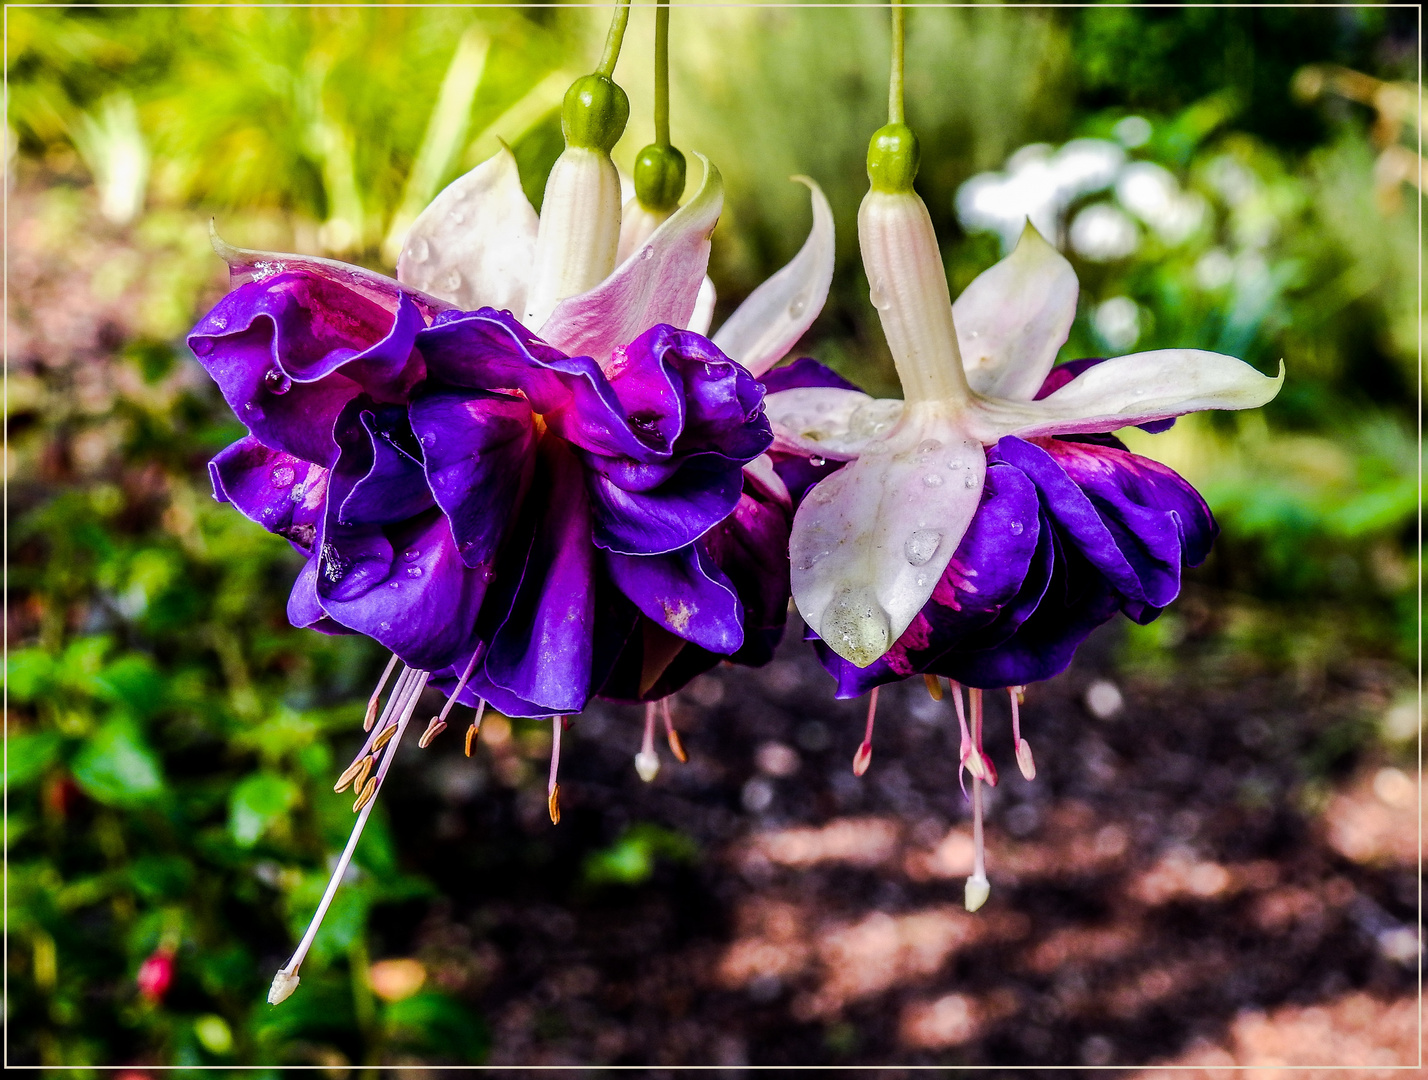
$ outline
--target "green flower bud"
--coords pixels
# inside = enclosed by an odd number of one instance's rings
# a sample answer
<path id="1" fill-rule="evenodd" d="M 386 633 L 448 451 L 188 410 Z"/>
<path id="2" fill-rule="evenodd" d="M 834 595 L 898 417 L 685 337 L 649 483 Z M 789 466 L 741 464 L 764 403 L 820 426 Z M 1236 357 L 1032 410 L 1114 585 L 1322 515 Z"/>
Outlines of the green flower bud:
<path id="1" fill-rule="evenodd" d="M 629 100 L 624 90 L 606 76 L 591 74 L 576 80 L 565 94 L 562 110 L 562 128 L 567 145 L 609 152 L 622 136 L 629 116 Z"/>
<path id="2" fill-rule="evenodd" d="M 671 211 L 677 207 L 686 185 L 686 159 L 678 149 L 668 145 L 650 144 L 641 150 L 634 163 L 634 186 L 638 201 L 644 208 L 655 211 Z"/>
<path id="3" fill-rule="evenodd" d="M 878 129 L 870 141 L 867 160 L 867 171 L 873 190 L 881 192 L 910 192 L 920 164 L 920 147 L 916 134 L 906 124 L 894 123 Z"/>

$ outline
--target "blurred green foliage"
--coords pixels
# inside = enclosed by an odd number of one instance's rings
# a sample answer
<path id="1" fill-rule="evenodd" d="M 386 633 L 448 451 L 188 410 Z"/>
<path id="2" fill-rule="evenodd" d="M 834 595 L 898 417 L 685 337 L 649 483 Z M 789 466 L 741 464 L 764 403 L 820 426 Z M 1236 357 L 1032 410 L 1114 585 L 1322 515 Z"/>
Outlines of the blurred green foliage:
<path id="1" fill-rule="evenodd" d="M 267 984 L 305 926 L 352 822 L 349 798 L 329 790 L 383 659 L 368 642 L 292 631 L 283 610 L 296 559 L 286 544 L 209 499 L 204 461 L 241 431 L 181 344 L 183 332 L 225 285 L 206 242 L 209 216 L 239 244 L 330 253 L 387 268 L 402 216 L 507 139 L 534 202 L 561 143 L 556 108 L 566 82 L 594 62 L 605 14 L 582 10 L 372 7 L 10 10 L 8 118 L 18 182 L 11 195 L 7 732 L 11 1060 L 28 1064 L 323 1064 L 480 1061 L 487 1040 L 472 1001 L 431 988 L 396 1002 L 376 999 L 366 977 L 380 906 L 430 896 L 429 885 L 405 868 L 380 804 L 304 970 L 302 991 L 277 1010 L 262 1004 Z M 1343 63 L 1391 80 L 1413 75 L 1413 25 L 1381 9 L 972 9 L 917 10 L 908 41 L 908 115 L 924 136 L 921 187 L 938 227 L 955 291 L 999 256 L 996 238 L 963 233 L 952 210 L 957 187 L 1031 141 L 1105 136 L 1129 113 L 1146 117 L 1154 134 L 1134 155 L 1165 167 L 1209 208 L 1201 227 L 1172 244 L 1150 235 L 1133 256 L 1101 263 L 1078 259 L 1083 307 L 1063 357 L 1104 353 L 1093 315 L 1107 298 L 1130 297 L 1143 316 L 1137 347 L 1190 346 L 1228 350 L 1268 370 L 1284 357 L 1290 374 L 1281 398 L 1261 414 L 1188 418 L 1164 435 L 1133 440 L 1201 485 L 1225 531 L 1199 582 L 1218 606 L 1215 619 L 1178 613 L 1129 634 L 1129 661 L 1175 663 L 1193 626 L 1229 658 L 1324 666 L 1355 653 L 1407 659 L 1416 643 L 1417 193 L 1374 180 L 1386 150 L 1371 109 L 1337 99 L 1295 100 L 1289 82 L 1305 63 Z M 896 389 L 857 259 L 854 225 L 867 134 L 882 121 L 887 28 L 879 11 L 727 8 L 675 12 L 674 142 L 717 161 L 731 190 L 713 261 L 722 313 L 795 251 L 806 230 L 806 197 L 787 175 L 812 174 L 834 200 L 840 266 L 828 308 L 803 347 L 879 393 Z M 586 858 L 586 885 L 646 883 L 658 862 L 696 856 L 679 835 L 642 824 Z M 649 138 L 648 27 L 637 12 L 618 75 L 632 97 L 632 124 L 615 157 L 624 164 Z M 135 980 L 142 963 L 171 954 L 173 985 L 146 999 Z M 1254 270 L 1206 286 L 1206 257 Z"/>

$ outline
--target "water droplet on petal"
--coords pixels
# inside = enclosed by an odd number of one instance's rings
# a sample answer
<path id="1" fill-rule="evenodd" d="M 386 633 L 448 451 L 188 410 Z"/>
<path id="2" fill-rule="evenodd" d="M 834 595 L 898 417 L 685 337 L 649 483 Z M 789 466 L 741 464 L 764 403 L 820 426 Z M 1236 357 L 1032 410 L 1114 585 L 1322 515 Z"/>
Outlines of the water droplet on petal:
<path id="1" fill-rule="evenodd" d="M 928 579 L 926 573 L 919 573 L 915 579 L 917 587 L 925 587 Z"/>
<path id="2" fill-rule="evenodd" d="M 455 210 L 450 213 L 449 217 L 452 222 L 459 225 L 464 223 L 466 219 L 465 214 L 459 210 Z"/>
<path id="3" fill-rule="evenodd" d="M 402 557 L 408 562 L 415 561 L 421 554 L 419 549 L 414 548 L 405 550 Z"/>
<path id="4" fill-rule="evenodd" d="M 791 300 L 787 309 L 789 317 L 796 319 L 800 317 L 806 309 L 808 298 L 806 294 L 800 293 Z"/>
<path id="5" fill-rule="evenodd" d="M 219 331 L 226 329 L 227 323 L 227 318 L 223 316 L 219 316 L 213 319 L 213 327 Z"/>
<path id="6" fill-rule="evenodd" d="M 280 395 L 287 393 L 292 385 L 292 380 L 285 372 L 275 367 L 268 370 L 263 377 L 264 386 L 273 394 Z"/>
<path id="7" fill-rule="evenodd" d="M 978 487 L 978 480 L 974 475 L 970 475 L 965 478 L 964 485 L 967 489 L 972 489 Z"/>
<path id="8" fill-rule="evenodd" d="M 941 448 L 941 442 L 935 439 L 928 439 L 923 441 L 917 446 L 916 451 L 920 454 L 927 454 L 932 453 Z"/>
<path id="9" fill-rule="evenodd" d="M 808 459 L 809 465 L 815 468 L 820 468 L 826 464 L 826 459 L 820 455 L 814 454 Z"/>
<path id="10" fill-rule="evenodd" d="M 200 338 L 192 342 L 191 350 L 196 356 L 201 357 L 207 356 L 213 352 L 216 344 L 210 340 L 204 338 Z"/>
<path id="11" fill-rule="evenodd" d="M 389 588 L 395 590 L 400 588 L 400 582 L 394 580 L 389 583 Z"/>
<path id="12" fill-rule="evenodd" d="M 904 552 L 909 564 L 916 566 L 921 566 L 927 563 L 936 552 L 940 544 L 942 537 L 941 533 L 935 530 L 925 529 L 914 530 L 905 543 Z"/>
<path id="13" fill-rule="evenodd" d="M 652 258 L 654 254 L 653 248 L 648 246 L 641 251 L 640 255 L 641 261 L 646 261 Z"/>
<path id="14" fill-rule="evenodd" d="M 430 246 L 426 239 L 418 237 L 412 245 L 409 251 L 409 255 L 412 261 L 418 263 L 422 263 L 427 261 L 430 255 Z"/>
<path id="15" fill-rule="evenodd" d="M 459 272 L 453 271 L 446 276 L 443 284 L 446 290 L 453 292 L 461 287 L 462 283 L 462 278 Z"/>
<path id="16" fill-rule="evenodd" d="M 1024 530 L 1024 526 L 1022 522 L 1018 521 L 1012 521 L 1010 524 L 1010 530 L 1013 535 L 1018 536 L 1022 534 Z"/>
<path id="17" fill-rule="evenodd" d="M 421 567 L 413 566 L 407 568 L 406 573 L 409 578 L 420 578 L 423 572 Z"/>
<path id="18" fill-rule="evenodd" d="M 482 567 L 480 571 L 480 578 L 484 583 L 489 584 L 495 580 L 497 575 L 493 568 L 489 567 Z"/>
<path id="19" fill-rule="evenodd" d="M 929 487 L 935 487 L 940 486 L 943 482 L 943 478 L 940 474 L 930 473 L 923 476 L 923 483 Z"/>
<path id="20" fill-rule="evenodd" d="M 296 476 L 295 470 L 290 465 L 278 465 L 270 471 L 270 481 L 276 488 L 289 488 L 293 483 Z"/>
<path id="21" fill-rule="evenodd" d="M 391 628 L 390 622 L 384 621 L 379 624 L 379 630 L 382 632 L 390 632 Z"/>

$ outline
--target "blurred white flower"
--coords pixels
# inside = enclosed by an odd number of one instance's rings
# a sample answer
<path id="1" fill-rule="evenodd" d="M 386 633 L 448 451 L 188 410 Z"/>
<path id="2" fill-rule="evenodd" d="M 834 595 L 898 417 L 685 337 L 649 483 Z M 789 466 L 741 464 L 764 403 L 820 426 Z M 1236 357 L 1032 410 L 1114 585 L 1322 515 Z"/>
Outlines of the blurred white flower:
<path id="1" fill-rule="evenodd" d="M 1106 346 L 1114 353 L 1121 352 L 1133 346 L 1140 336 L 1140 315 L 1138 305 L 1128 297 L 1119 296 L 1108 299 L 1096 307 L 1092 318 L 1093 327 Z"/>
<path id="2" fill-rule="evenodd" d="M 1116 182 L 1116 194 L 1118 201 L 1173 245 L 1189 237 L 1204 221 L 1208 208 L 1200 196 L 1182 191 L 1176 177 L 1160 165 L 1143 161 L 1130 164 L 1121 173 Z"/>
<path id="3" fill-rule="evenodd" d="M 1112 129 L 1115 137 L 1122 145 L 1128 148 L 1137 148 L 1148 142 L 1152 134 L 1153 130 L 1151 123 L 1144 117 L 1136 115 L 1130 115 L 1117 122 Z"/>
<path id="4" fill-rule="evenodd" d="M 1224 249 L 1216 247 L 1206 252 L 1197 260 L 1194 269 L 1195 279 L 1200 288 L 1209 291 L 1217 290 L 1228 284 L 1234 276 L 1235 266 L 1233 258 Z"/>
<path id="5" fill-rule="evenodd" d="M 1252 171 L 1235 157 L 1222 155 L 1213 159 L 1206 168 L 1205 179 L 1214 190 L 1231 208 L 1237 207 L 1245 202 L 1255 194 L 1259 185 Z"/>
<path id="6" fill-rule="evenodd" d="M 1106 203 L 1094 203 L 1081 210 L 1073 220 L 1069 230 L 1069 242 L 1075 253 L 1093 261 L 1110 261 L 1131 255 L 1138 249 L 1140 241 L 1137 226 L 1123 211 Z"/>
<path id="7" fill-rule="evenodd" d="M 963 184 L 956 195 L 956 210 L 960 221 L 967 229 L 999 233 L 1004 253 L 1010 251 L 1015 245 L 1027 220 L 1047 237 L 1061 237 L 1061 220 L 1066 210 L 1077 198 L 1110 187 L 1125 162 L 1125 152 L 1118 144 L 1105 140 L 1084 138 L 1072 140 L 1056 151 L 1047 144 L 1031 144 L 1020 149 L 1008 159 L 1005 172 L 980 173 Z"/>

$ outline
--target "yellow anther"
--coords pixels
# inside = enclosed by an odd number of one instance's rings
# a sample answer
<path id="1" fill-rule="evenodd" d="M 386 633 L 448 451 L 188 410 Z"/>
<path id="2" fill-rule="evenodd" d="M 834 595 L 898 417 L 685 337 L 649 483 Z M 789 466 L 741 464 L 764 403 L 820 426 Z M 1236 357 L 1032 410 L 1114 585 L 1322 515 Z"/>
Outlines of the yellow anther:
<path id="1" fill-rule="evenodd" d="M 548 797 L 548 811 L 552 824 L 558 824 L 561 818 L 561 814 L 559 802 L 559 784 L 555 783 L 551 788 Z"/>
<path id="2" fill-rule="evenodd" d="M 368 779 L 362 788 L 353 806 L 354 813 L 360 812 L 375 795 L 377 784 L 377 779 L 375 776 Z"/>
<path id="3" fill-rule="evenodd" d="M 478 723 L 472 723 L 466 732 L 464 746 L 465 754 L 468 758 L 472 756 L 474 743 L 479 733 L 480 727 Z"/>
<path id="4" fill-rule="evenodd" d="M 419 739 L 419 747 L 423 749 L 427 748 L 435 738 L 438 735 L 447 727 L 446 723 L 439 717 L 433 717 L 428 727 Z"/>
<path id="5" fill-rule="evenodd" d="M 671 727 L 667 729 L 667 740 L 671 751 L 680 763 L 688 763 L 688 756 L 682 744 L 680 737 L 674 728 Z"/>
<path id="6" fill-rule="evenodd" d="M 350 764 L 339 777 L 334 786 L 334 793 L 342 793 L 362 771 L 364 764 L 370 760 L 364 757 Z"/>
<path id="7" fill-rule="evenodd" d="M 923 677 L 929 694 L 933 701 L 941 701 L 943 697 L 943 690 L 940 679 L 935 675 L 925 673 Z"/>
<path id="8" fill-rule="evenodd" d="M 394 735 L 397 728 L 397 724 L 389 724 L 377 736 L 372 746 L 373 753 L 381 751 Z"/>

